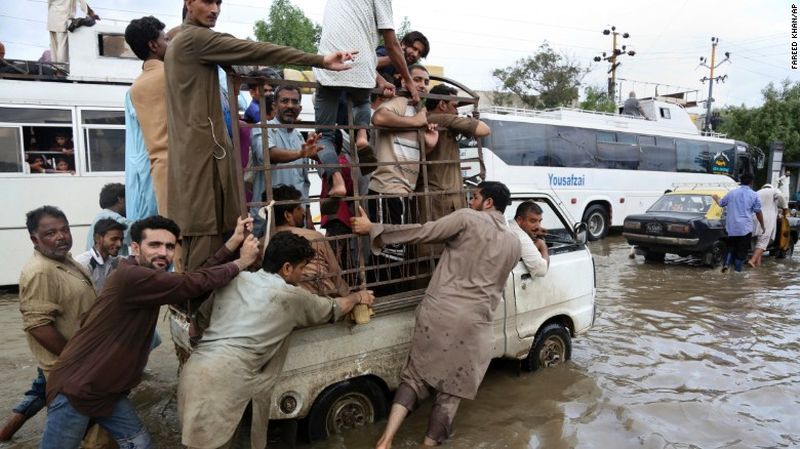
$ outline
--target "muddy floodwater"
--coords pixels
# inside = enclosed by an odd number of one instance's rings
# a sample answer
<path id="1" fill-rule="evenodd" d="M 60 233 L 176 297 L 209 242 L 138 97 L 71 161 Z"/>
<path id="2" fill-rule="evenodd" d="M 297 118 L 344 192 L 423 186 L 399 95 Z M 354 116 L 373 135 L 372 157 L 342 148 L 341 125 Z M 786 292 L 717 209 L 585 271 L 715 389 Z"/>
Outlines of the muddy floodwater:
<path id="1" fill-rule="evenodd" d="M 793 260 L 766 258 L 762 269 L 739 273 L 723 273 L 681 261 L 654 264 L 628 259 L 628 247 L 620 236 L 614 236 L 590 245 L 597 267 L 597 313 L 594 328 L 574 341 L 572 361 L 564 366 L 531 374 L 520 374 L 514 362 L 493 363 L 476 400 L 463 402 L 455 422 L 455 437 L 445 448 L 755 448 L 800 447 L 800 276 L 800 254 Z M 154 352 L 141 385 L 131 396 L 160 448 L 180 448 L 174 397 L 177 364 L 171 351 L 166 324 L 162 319 L 158 327 L 167 342 Z M 35 367 L 22 334 L 17 300 L 13 294 L 0 297 L 0 341 L 4 342 L 0 362 L 0 408 L 5 414 L 16 402 L 35 374 Z M 302 448 L 368 448 L 378 437 L 385 423 L 381 422 Z M 395 448 L 416 448 L 425 430 L 428 406 L 410 416 L 395 442 Z M 44 420 L 43 412 L 24 426 L 11 443 L 0 444 L 0 448 L 37 448 Z M 286 447 L 285 443 L 275 442 L 271 447 Z"/>

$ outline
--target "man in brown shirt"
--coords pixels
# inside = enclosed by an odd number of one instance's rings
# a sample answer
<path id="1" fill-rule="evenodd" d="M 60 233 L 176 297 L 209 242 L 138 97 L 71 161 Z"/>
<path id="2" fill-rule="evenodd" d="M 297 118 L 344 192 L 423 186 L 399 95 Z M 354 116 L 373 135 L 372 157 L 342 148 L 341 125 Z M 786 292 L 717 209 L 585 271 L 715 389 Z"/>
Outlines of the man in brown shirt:
<path id="1" fill-rule="evenodd" d="M 167 177 L 168 145 L 167 121 L 166 86 L 164 62 L 168 41 L 164 32 L 164 24 L 153 16 L 132 20 L 125 32 L 125 40 L 139 59 L 143 60 L 142 72 L 130 87 L 130 97 L 140 125 L 150 163 L 150 172 L 159 213 L 166 216 L 167 212 Z"/>
<path id="2" fill-rule="evenodd" d="M 456 161 L 449 164 L 437 164 L 429 165 L 427 169 L 428 183 L 428 191 L 433 193 L 431 200 L 431 210 L 426 213 L 426 201 L 420 199 L 420 223 L 436 220 L 459 209 L 466 207 L 466 196 L 463 190 L 463 181 L 460 164 L 460 151 L 457 139 L 459 135 L 471 138 L 487 137 L 490 133 L 490 129 L 484 122 L 472 117 L 458 117 L 458 102 L 453 100 L 426 99 L 426 107 L 428 114 L 428 122 L 438 125 L 439 137 L 435 147 L 427 155 L 428 161 Z M 458 91 L 454 88 L 444 84 L 439 84 L 431 89 L 430 94 L 457 96 Z M 416 190 L 422 191 L 421 183 Z"/>
<path id="3" fill-rule="evenodd" d="M 379 449 L 388 449 L 405 416 L 428 396 L 434 396 L 434 401 L 424 442 L 427 447 L 443 443 L 452 433 L 453 420 L 462 399 L 474 399 L 491 359 L 493 341 L 492 334 L 493 314 L 500 302 L 509 273 L 520 258 L 520 245 L 517 237 L 508 227 L 503 212 L 511 200 L 509 189 L 500 182 L 487 181 L 478 185 L 468 208 L 461 209 L 438 220 L 426 223 L 402 225 L 372 224 L 361 208 L 361 216 L 353 219 L 353 231 L 358 234 L 370 235 L 373 254 L 382 246 L 394 243 L 447 243 L 416 313 L 416 322 L 408 358 L 400 376 L 400 381 L 384 434 L 375 447 Z"/>
<path id="4" fill-rule="evenodd" d="M 79 330 L 81 318 L 90 308 L 97 298 L 90 275 L 86 269 L 73 259 L 69 252 L 72 246 L 72 236 L 67 218 L 61 210 L 52 206 L 44 206 L 26 213 L 26 223 L 34 249 L 33 254 L 22 269 L 19 282 L 20 310 L 22 314 L 24 329 L 30 349 L 39 366 L 39 376 L 23 401 L 15 407 L 12 415 L 2 430 L 2 441 L 10 439 L 26 420 L 35 415 L 44 405 L 43 391 L 45 380 L 66 343 Z"/>
<path id="5" fill-rule="evenodd" d="M 349 68 L 344 62 L 352 59 L 351 53 L 341 51 L 324 55 L 309 54 L 289 47 L 238 39 L 230 35 L 212 31 L 220 12 L 221 0 L 185 0 L 187 15 L 179 31 L 168 47 L 165 58 L 168 136 L 170 152 L 168 175 L 168 215 L 180 225 L 184 233 L 182 244 L 184 266 L 188 271 L 197 268 L 222 244 L 223 234 L 233 229 L 241 210 L 236 171 L 242 169 L 237 164 L 231 141 L 226 131 L 219 90 L 218 65 L 254 65 L 294 64 L 315 66 L 337 71 Z"/>
<path id="6" fill-rule="evenodd" d="M 167 271 L 172 262 L 180 230 L 173 221 L 160 216 L 153 216 L 134 223 L 131 230 L 133 256 L 121 262 L 107 280 L 104 290 L 84 319 L 82 327 L 64 349 L 48 380 L 47 390 L 48 416 L 41 448 L 77 449 L 90 418 L 105 429 L 123 448 L 150 448 L 151 443 L 149 434 L 126 396 L 140 381 L 149 354 L 160 306 L 167 304 L 178 304 L 227 284 L 242 270 L 254 262 L 259 252 L 257 240 L 252 236 L 244 237 L 245 227 L 251 227 L 252 219 L 239 219 L 233 235 L 202 268 L 192 272 L 176 273 Z M 238 247 L 242 245 L 240 257 L 231 262 Z"/>

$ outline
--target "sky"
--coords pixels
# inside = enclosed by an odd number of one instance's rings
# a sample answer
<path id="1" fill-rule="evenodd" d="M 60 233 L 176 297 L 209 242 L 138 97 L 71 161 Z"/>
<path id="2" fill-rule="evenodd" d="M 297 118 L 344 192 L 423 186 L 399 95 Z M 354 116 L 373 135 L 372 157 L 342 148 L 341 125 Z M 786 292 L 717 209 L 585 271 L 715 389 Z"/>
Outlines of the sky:
<path id="1" fill-rule="evenodd" d="M 705 100 L 709 86 L 699 81 L 710 72 L 699 64 L 701 55 L 710 59 L 712 37 L 720 38 L 717 53 L 719 63 L 724 52 L 731 52 L 730 60 L 716 69 L 715 75 L 727 75 L 726 82 L 714 85 L 715 108 L 730 105 L 756 107 L 762 103 L 761 91 L 769 82 L 800 81 L 800 69 L 791 70 L 791 41 L 800 42 L 791 36 L 791 4 L 797 0 L 726 1 L 694 0 L 576 0 L 555 2 L 496 0 L 479 2 L 474 0 L 398 0 L 393 2 L 395 26 L 408 16 L 412 28 L 423 32 L 432 44 L 426 63 L 444 66 L 445 75 L 478 90 L 493 90 L 499 85 L 491 74 L 494 69 L 506 67 L 531 54 L 546 40 L 556 51 L 591 69 L 583 83 L 605 89 L 609 64 L 593 62 L 593 57 L 611 51 L 611 37 L 601 33 L 614 25 L 618 31 L 630 34 L 619 42 L 636 51 L 636 56 L 623 56 L 617 75 L 624 96 L 633 89 L 639 97 L 678 91 L 697 90 L 689 99 Z M 47 0 L 2 0 L 0 4 L 0 41 L 5 44 L 8 59 L 37 59 L 48 46 L 49 38 L 46 29 Z M 178 0 L 88 0 L 103 20 L 119 20 L 122 30 L 129 19 L 153 14 L 170 27 L 179 23 L 182 2 Z M 270 0 L 223 0 L 221 15 L 216 29 L 244 38 L 253 36 L 253 22 L 268 15 Z M 293 0 L 313 22 L 321 23 L 326 0 Z"/>

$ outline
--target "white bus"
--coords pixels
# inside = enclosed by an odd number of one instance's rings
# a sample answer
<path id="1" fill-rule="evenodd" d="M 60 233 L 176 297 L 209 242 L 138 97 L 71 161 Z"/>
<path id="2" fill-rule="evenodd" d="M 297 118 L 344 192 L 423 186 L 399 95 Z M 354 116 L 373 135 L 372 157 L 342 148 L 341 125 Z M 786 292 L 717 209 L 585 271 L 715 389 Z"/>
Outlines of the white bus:
<path id="1" fill-rule="evenodd" d="M 753 172 L 755 164 L 762 164 L 763 154 L 760 150 L 718 134 L 708 135 L 699 132 L 681 105 L 658 99 L 642 99 L 641 104 L 649 119 L 569 109 L 537 111 L 495 107 L 481 110 L 481 119 L 489 125 L 493 133 L 482 142 L 487 179 L 502 180 L 516 193 L 531 188 L 552 192 L 563 204 L 574 222 L 586 221 L 591 241 L 603 238 L 612 226 L 622 226 L 625 216 L 644 212 L 666 190 L 679 183 L 709 183 L 732 185 L 742 172 Z M 475 142 L 462 142 L 462 154 L 474 153 Z M 468 176 L 478 167 L 465 167 Z"/>
<path id="2" fill-rule="evenodd" d="M 17 284 L 20 270 L 33 250 L 25 225 L 25 213 L 44 204 L 60 207 L 69 218 L 73 237 L 73 254 L 84 252 L 89 224 L 99 209 L 99 192 L 104 184 L 124 181 L 124 98 L 129 85 L 141 70 L 141 63 L 125 45 L 122 31 L 125 24 L 104 20 L 89 28 L 80 28 L 70 34 L 69 44 L 71 64 L 64 65 L 6 60 L 0 74 L 0 190 L 3 196 L 3 211 L 0 217 L 0 247 L 4 251 L 0 263 L 0 285 Z M 58 163 L 66 164 L 66 171 L 58 171 Z"/>

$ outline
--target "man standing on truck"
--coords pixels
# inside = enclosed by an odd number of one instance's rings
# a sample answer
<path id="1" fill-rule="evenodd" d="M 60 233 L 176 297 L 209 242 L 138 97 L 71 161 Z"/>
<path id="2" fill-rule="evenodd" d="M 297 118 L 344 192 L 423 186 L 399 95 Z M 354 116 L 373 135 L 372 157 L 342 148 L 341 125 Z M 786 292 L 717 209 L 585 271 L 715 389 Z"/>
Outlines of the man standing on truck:
<path id="1" fill-rule="evenodd" d="M 459 117 L 458 112 L 458 101 L 454 99 L 449 100 L 433 99 L 428 98 L 425 103 L 428 114 L 428 123 L 435 124 L 440 128 L 438 139 L 435 146 L 427 155 L 427 161 L 451 161 L 451 163 L 429 165 L 427 169 L 429 192 L 438 193 L 431 198 L 431 209 L 427 215 L 425 211 L 425 201 L 420 199 L 421 217 L 427 220 L 435 220 L 467 206 L 465 192 L 452 192 L 463 189 L 463 181 L 460 163 L 460 151 L 458 141 L 460 134 L 469 138 L 479 138 L 488 136 L 491 132 L 490 128 L 483 122 L 474 117 Z M 443 84 L 439 84 L 431 89 L 430 94 L 456 96 L 458 92 L 455 88 Z M 424 191 L 421 184 L 416 187 L 418 192 Z"/>
<path id="2" fill-rule="evenodd" d="M 749 173 L 743 173 L 740 178 L 740 187 L 729 192 L 721 200 L 717 194 L 711 195 L 716 203 L 726 210 L 725 226 L 727 237 L 727 254 L 721 271 L 726 272 L 732 262 L 736 271 L 740 272 L 750 249 L 751 239 L 753 228 L 753 215 L 755 215 L 762 229 L 765 229 L 762 211 L 762 207 L 758 196 L 752 189 L 753 175 Z"/>
<path id="3" fill-rule="evenodd" d="M 520 245 L 517 237 L 508 227 L 503 213 L 510 201 L 510 192 L 503 183 L 488 181 L 478 185 L 470 202 L 470 208 L 461 209 L 438 220 L 423 224 L 395 225 L 371 223 L 361 207 L 359 217 L 353 218 L 353 231 L 371 237 L 373 254 L 383 245 L 398 243 L 447 243 L 416 313 L 416 322 L 408 359 L 400 375 L 400 384 L 396 393 L 386 428 L 376 447 L 382 449 L 388 448 L 406 415 L 415 409 L 420 401 L 433 394 L 434 402 L 424 442 L 425 446 L 435 446 L 446 440 L 452 433 L 452 423 L 461 399 L 474 399 L 490 361 L 493 343 L 492 328 L 492 314 L 500 301 L 509 273 L 520 258 Z"/>
<path id="4" fill-rule="evenodd" d="M 305 265 L 316 256 L 308 239 L 287 231 L 276 234 L 269 240 L 260 271 L 243 273 L 229 285 L 216 291 L 213 298 L 200 309 L 199 316 L 208 324 L 199 343 L 181 372 L 178 390 L 178 413 L 182 429 L 182 443 L 192 449 L 215 449 L 229 446 L 248 403 L 252 402 L 251 448 L 266 448 L 271 392 L 282 370 L 288 347 L 288 338 L 294 329 L 339 320 L 358 304 L 372 305 L 373 296 L 371 291 L 360 291 L 335 299 L 316 295 L 296 285 L 302 280 Z"/>
<path id="5" fill-rule="evenodd" d="M 176 221 L 184 233 L 182 244 L 184 266 L 189 272 L 201 265 L 223 244 L 223 235 L 236 227 L 236 217 L 240 215 L 241 207 L 236 181 L 236 171 L 242 170 L 235 162 L 232 145 L 226 129 L 219 89 L 218 65 L 249 64 L 289 64 L 310 65 L 336 71 L 350 68 L 345 62 L 353 59 L 352 53 L 337 51 L 323 56 L 306 53 L 292 48 L 266 43 L 237 39 L 230 35 L 212 31 L 220 12 L 221 0 L 185 0 L 187 16 L 178 33 L 170 43 L 165 58 L 167 93 L 169 165 L 168 184 L 168 216 Z"/>

